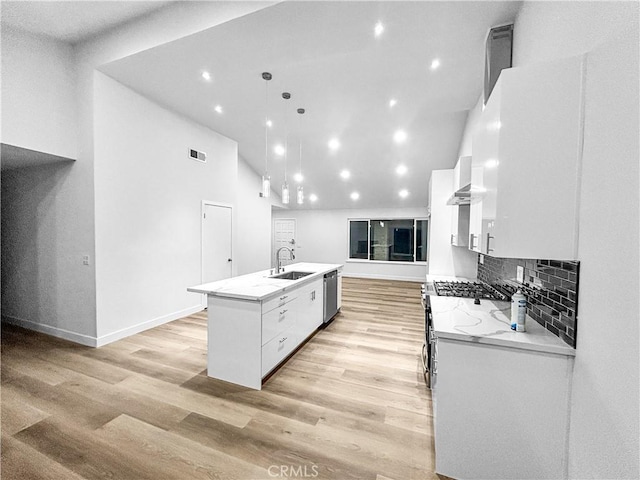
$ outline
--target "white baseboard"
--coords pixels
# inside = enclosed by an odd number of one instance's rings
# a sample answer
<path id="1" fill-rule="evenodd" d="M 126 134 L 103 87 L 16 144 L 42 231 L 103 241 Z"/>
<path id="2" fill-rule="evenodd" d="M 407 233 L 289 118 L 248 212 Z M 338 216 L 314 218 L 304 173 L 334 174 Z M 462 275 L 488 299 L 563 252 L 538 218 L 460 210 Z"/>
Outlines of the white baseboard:
<path id="1" fill-rule="evenodd" d="M 419 277 L 400 276 L 384 275 L 377 274 L 355 273 L 347 273 L 343 271 L 342 275 L 343 277 L 372 279 L 387 280 L 404 281 L 411 282 L 419 282 L 424 283 L 425 279 L 424 275 Z"/>
<path id="2" fill-rule="evenodd" d="M 198 312 L 203 310 L 203 305 L 198 305 L 160 317 L 98 337 L 81 334 L 56 327 L 27 320 L 5 315 L 2 316 L 2 321 L 11 324 L 27 329 L 36 331 L 67 340 L 83 345 L 93 347 L 100 347 L 121 339 Z"/>
<path id="3" fill-rule="evenodd" d="M 93 347 L 97 347 L 97 341 L 96 337 L 81 334 L 56 327 L 19 318 L 5 315 L 2 316 L 2 321 L 14 325 L 27 329 L 47 334 L 59 338 L 67 340 L 83 345 Z"/>
<path id="4" fill-rule="evenodd" d="M 155 327 L 184 317 L 203 310 L 203 305 L 197 305 L 183 310 L 166 315 L 129 327 L 101 336 L 97 338 L 96 346 L 99 347 Z"/>

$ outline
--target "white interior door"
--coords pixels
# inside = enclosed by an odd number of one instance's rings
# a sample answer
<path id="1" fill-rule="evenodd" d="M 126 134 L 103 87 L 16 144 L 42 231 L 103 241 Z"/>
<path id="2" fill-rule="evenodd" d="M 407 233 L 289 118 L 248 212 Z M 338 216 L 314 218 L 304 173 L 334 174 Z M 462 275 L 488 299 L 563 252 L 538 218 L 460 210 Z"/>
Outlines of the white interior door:
<path id="1" fill-rule="evenodd" d="M 275 263 L 275 255 L 279 248 L 284 247 L 289 247 L 295 254 L 296 248 L 296 224 L 295 219 L 274 219 L 274 240 L 273 244 L 274 246 L 273 257 Z M 289 253 L 282 252 L 280 256 L 281 260 L 281 265 L 285 265 L 295 262 L 290 256 Z"/>
<path id="2" fill-rule="evenodd" d="M 202 283 L 206 283 L 224 279 L 232 276 L 232 207 L 203 203 L 202 230 Z"/>

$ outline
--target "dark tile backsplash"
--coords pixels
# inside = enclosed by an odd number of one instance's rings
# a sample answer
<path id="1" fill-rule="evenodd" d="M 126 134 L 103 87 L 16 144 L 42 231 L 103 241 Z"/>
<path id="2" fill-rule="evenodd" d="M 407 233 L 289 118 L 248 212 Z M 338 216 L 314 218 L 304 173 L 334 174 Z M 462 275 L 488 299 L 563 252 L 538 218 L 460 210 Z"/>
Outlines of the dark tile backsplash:
<path id="1" fill-rule="evenodd" d="M 527 314 L 550 332 L 559 337 L 566 343 L 575 348 L 577 331 L 579 270 L 579 262 L 573 261 L 496 258 L 484 255 L 484 264 L 480 263 L 480 255 L 478 266 L 478 278 L 510 296 L 515 292 L 516 288 L 521 288 L 527 299 Z M 524 270 L 524 284 L 518 284 L 517 279 L 517 266 L 522 266 Z"/>

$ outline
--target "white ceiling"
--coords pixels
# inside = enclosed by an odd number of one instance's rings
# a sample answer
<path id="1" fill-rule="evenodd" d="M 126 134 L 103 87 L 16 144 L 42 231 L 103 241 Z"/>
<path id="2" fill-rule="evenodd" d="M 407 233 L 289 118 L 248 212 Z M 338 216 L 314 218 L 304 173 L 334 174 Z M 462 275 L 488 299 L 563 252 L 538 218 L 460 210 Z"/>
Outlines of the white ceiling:
<path id="1" fill-rule="evenodd" d="M 2 0 L 1 11 L 2 23 L 10 25 L 40 35 L 44 35 L 73 44 L 77 43 L 102 33 L 110 29 L 148 14 L 173 2 L 169 1 L 35 1 L 28 0 L 16 1 Z"/>
<path id="2" fill-rule="evenodd" d="M 468 109 L 476 104 L 482 89 L 485 39 L 490 27 L 513 21 L 521 2 L 499 1 L 340 2 L 285 2 L 184 38 L 102 66 L 102 71 L 152 100 L 238 142 L 239 153 L 260 175 L 265 169 L 264 149 L 265 83 L 260 74 L 265 70 L 274 74 L 269 86 L 269 116 L 275 124 L 270 132 L 269 169 L 276 192 L 284 177 L 284 159 L 273 154 L 273 144 L 285 142 L 285 122 L 289 125 L 288 175 L 291 186 L 296 187 L 291 174 L 298 170 L 299 138 L 302 142 L 304 186 L 307 197 L 314 192 L 319 198 L 315 205 L 305 201 L 304 208 L 335 208 L 424 207 L 427 203 L 427 183 L 431 170 L 454 167 Z M 83 41 L 96 23 L 106 23 L 116 5 L 122 5 L 122 22 L 144 13 L 131 4 L 165 4 L 171 2 L 10 2 L 38 4 L 39 18 L 51 18 L 55 26 L 37 26 L 41 32 L 63 38 L 67 22 L 70 41 Z M 407 132 L 407 141 L 401 145 L 394 144 L 393 133 L 400 128 Z M 331 153 L 327 145 L 331 137 L 340 139 L 341 149 Z M 381 37 L 374 38 L 374 26 L 379 20 L 386 27 Z M 394 172 L 400 163 L 409 169 L 402 178 Z M 346 182 L 339 177 L 340 170 L 349 169 L 352 177 Z M 433 72 L 429 67 L 434 58 L 439 58 L 442 66 Z M 203 70 L 210 71 L 214 79 L 207 83 L 201 76 Z M 90 4 L 95 18 L 81 20 Z M 54 16 L 44 4 L 55 4 L 60 10 Z M 361 194 L 357 203 L 348 197 L 353 190 Z M 402 188 L 411 192 L 404 200 L 397 195 Z M 308 111 L 302 118 L 294 112 L 300 106 Z M 292 100 L 282 100 L 282 91 L 291 92 Z M 224 108 L 221 115 L 213 110 L 218 104 Z M 389 99 L 396 98 L 396 106 L 389 109 Z M 105 22 L 93 22 L 103 16 Z M 3 23 L 6 10 L 3 0 Z"/>

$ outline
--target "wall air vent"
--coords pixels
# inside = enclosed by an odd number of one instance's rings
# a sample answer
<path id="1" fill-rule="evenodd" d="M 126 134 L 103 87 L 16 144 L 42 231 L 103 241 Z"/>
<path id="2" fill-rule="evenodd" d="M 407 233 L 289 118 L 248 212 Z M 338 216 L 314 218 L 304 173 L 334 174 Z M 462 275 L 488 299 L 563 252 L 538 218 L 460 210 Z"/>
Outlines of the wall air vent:
<path id="1" fill-rule="evenodd" d="M 188 152 L 189 158 L 204 163 L 206 163 L 206 158 L 207 156 L 205 152 L 201 152 L 194 149 L 189 149 Z"/>
<path id="2" fill-rule="evenodd" d="M 486 41 L 485 64 L 484 93 L 483 103 L 486 104 L 502 70 L 507 68 L 511 68 L 512 64 L 513 26 L 512 24 L 496 27 L 490 30 Z"/>

